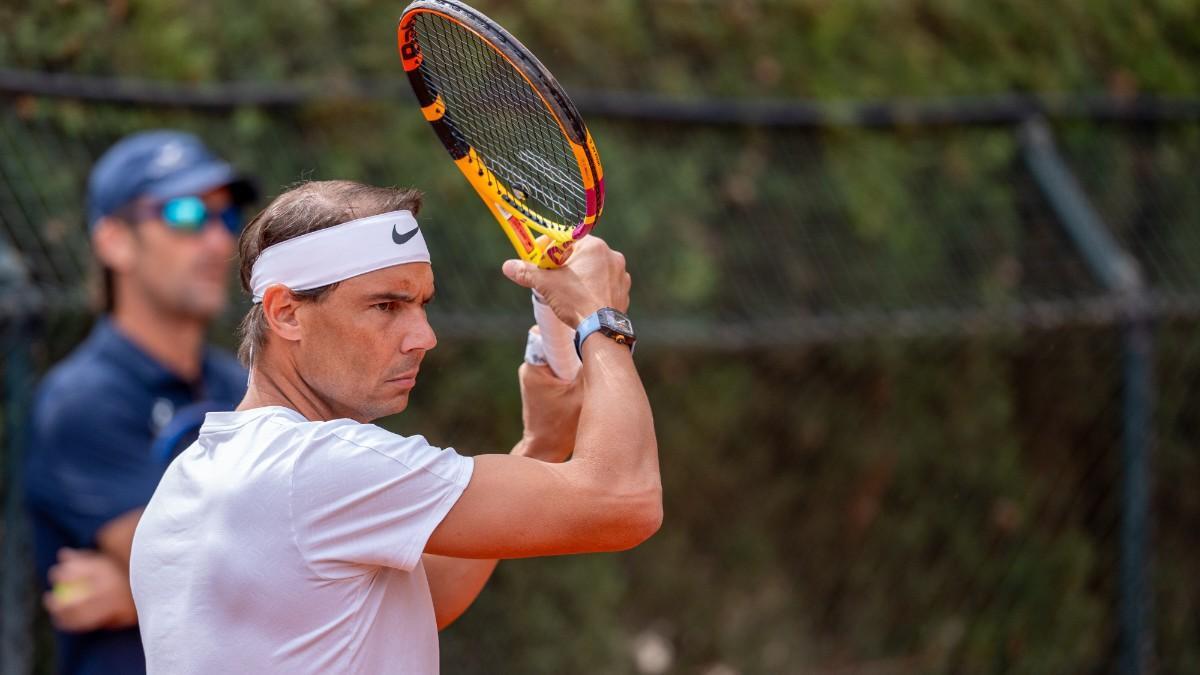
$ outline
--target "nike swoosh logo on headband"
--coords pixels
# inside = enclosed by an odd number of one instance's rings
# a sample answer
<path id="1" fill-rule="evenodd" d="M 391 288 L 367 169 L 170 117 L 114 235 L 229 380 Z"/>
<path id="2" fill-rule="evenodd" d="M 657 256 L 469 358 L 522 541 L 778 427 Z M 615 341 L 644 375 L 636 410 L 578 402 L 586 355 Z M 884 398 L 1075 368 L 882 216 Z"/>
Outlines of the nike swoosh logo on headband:
<path id="1" fill-rule="evenodd" d="M 410 231 L 402 234 L 398 232 L 394 225 L 392 234 L 392 238 L 395 244 L 402 245 L 406 243 L 414 237 L 419 230 L 419 228 L 415 227 Z"/>

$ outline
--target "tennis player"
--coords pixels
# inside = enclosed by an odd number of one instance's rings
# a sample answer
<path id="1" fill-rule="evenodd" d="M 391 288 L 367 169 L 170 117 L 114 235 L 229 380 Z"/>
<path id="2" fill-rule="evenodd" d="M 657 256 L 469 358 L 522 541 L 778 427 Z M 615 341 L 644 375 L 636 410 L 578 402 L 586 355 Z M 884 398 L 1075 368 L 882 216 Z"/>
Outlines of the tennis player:
<path id="1" fill-rule="evenodd" d="M 418 222 L 419 197 L 413 192 L 337 181 L 307 183 L 280 196 L 252 221 L 240 238 L 242 282 L 255 301 L 243 323 L 243 355 L 250 359 L 251 379 L 246 398 L 235 412 L 209 414 L 198 438 L 169 468 L 136 528 L 131 578 L 150 673 L 437 673 L 439 666 L 437 631 L 464 611 L 485 584 L 497 559 L 617 550 L 635 547 L 661 525 L 661 489 L 651 411 L 631 357 L 633 331 L 624 318 L 630 282 L 622 256 L 594 237 L 582 240 L 568 266 L 551 272 L 510 260 L 502 269 L 514 283 L 539 291 L 562 320 L 575 327 L 583 362 L 579 385 L 560 384 L 541 367 L 521 366 L 525 434 L 511 453 L 470 456 L 432 446 L 422 436 L 397 436 L 370 423 L 405 409 L 425 354 L 437 344 L 424 309 L 434 296 L 434 272 Z"/>

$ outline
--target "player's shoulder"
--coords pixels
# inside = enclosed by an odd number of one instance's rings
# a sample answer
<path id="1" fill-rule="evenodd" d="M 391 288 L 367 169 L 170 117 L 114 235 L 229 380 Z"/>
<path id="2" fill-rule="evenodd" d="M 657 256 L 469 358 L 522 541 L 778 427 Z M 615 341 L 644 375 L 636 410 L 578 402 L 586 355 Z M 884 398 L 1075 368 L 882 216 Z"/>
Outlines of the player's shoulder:
<path id="1" fill-rule="evenodd" d="M 440 450 L 431 446 L 424 436 L 418 435 L 407 436 L 395 433 L 374 424 L 362 423 L 348 419 L 337 419 L 315 423 L 314 435 L 328 439 L 331 444 L 338 445 L 344 444 L 386 453 L 394 452 L 398 449 L 407 450 L 429 449 Z"/>
<path id="2" fill-rule="evenodd" d="M 260 444 L 267 442 L 273 445 L 295 449 L 306 464 L 312 461 L 321 466 L 336 467 L 339 463 L 357 458 L 368 460 L 390 459 L 413 467 L 424 465 L 446 455 L 458 455 L 452 450 L 434 446 L 422 435 L 403 435 L 392 432 L 374 424 L 368 424 L 345 418 L 330 420 L 307 420 L 298 411 L 278 406 L 241 411 L 207 413 L 202 433 L 217 434 L 232 432 L 239 434 L 249 433 Z M 256 436 L 265 428 L 268 436 Z"/>
<path id="3" fill-rule="evenodd" d="M 393 432 L 374 424 L 365 424 L 347 419 L 339 419 L 314 423 L 307 433 L 309 447 L 333 461 L 359 459 L 369 463 L 383 462 L 400 464 L 410 469 L 430 469 L 434 467 L 450 467 L 465 459 L 452 449 L 432 445 L 423 435 L 404 435 Z M 444 472 L 438 468 L 437 473 Z"/>

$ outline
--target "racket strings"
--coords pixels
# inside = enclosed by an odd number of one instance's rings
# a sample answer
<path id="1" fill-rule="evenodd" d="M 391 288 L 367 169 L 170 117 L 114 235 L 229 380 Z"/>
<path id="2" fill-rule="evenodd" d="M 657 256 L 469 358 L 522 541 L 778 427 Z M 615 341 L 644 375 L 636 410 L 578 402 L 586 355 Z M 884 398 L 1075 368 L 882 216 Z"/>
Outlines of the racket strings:
<path id="1" fill-rule="evenodd" d="M 568 228 L 581 223 L 586 213 L 586 195 L 574 151 L 555 118 L 536 91 L 508 61 L 468 29 L 436 15 L 423 14 L 416 18 L 415 27 L 423 54 L 422 77 L 431 89 L 441 95 L 447 111 L 444 119 L 455 136 L 474 148 L 488 170 L 529 209 Z"/>
<path id="2" fill-rule="evenodd" d="M 518 193 L 518 198 L 530 196 L 552 208 L 557 213 L 574 221 L 570 199 L 571 193 L 581 191 L 578 169 L 572 160 L 566 163 L 561 160 L 571 151 L 555 121 L 545 109 L 543 103 L 506 61 L 477 39 L 454 42 L 461 58 L 485 64 L 482 80 L 470 89 L 484 105 L 476 107 L 457 108 L 448 102 L 448 107 L 467 111 L 465 128 L 488 167 Z M 488 104 L 502 114 L 487 116 Z M 542 186 L 545 180 L 553 182 L 556 186 Z M 502 83 L 503 87 L 488 87 L 492 83 Z M 538 126 L 531 130 L 530 123 Z"/>

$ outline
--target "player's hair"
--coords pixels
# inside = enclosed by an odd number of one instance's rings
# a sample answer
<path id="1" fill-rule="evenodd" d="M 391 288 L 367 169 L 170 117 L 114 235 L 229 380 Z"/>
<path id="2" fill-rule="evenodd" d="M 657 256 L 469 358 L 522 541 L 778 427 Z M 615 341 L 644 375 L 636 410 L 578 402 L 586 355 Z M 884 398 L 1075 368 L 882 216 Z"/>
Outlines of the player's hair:
<path id="1" fill-rule="evenodd" d="M 253 265 L 261 253 L 269 246 L 349 221 L 398 210 L 410 210 L 415 216 L 420 209 L 422 196 L 419 190 L 377 187 L 346 180 L 302 182 L 278 196 L 246 226 L 240 237 L 240 278 L 243 289 L 249 293 Z M 265 346 L 268 330 L 261 304 L 256 302 L 249 310 L 240 325 L 239 358 L 248 368 L 251 364 L 251 355 L 262 351 Z M 293 295 L 305 301 L 319 302 L 339 284 L 332 284 L 304 291 L 292 291 Z"/>

